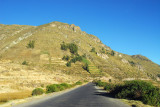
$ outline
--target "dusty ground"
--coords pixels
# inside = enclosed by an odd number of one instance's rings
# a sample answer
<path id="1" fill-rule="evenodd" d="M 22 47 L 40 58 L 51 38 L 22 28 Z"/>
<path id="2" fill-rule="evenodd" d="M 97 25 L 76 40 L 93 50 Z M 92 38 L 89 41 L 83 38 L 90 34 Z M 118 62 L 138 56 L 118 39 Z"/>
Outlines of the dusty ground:
<path id="1" fill-rule="evenodd" d="M 68 75 L 67 75 L 60 71 L 54 71 L 44 70 L 39 67 L 32 67 L 20 64 L 13 63 L 12 61 L 8 60 L 0 60 L 0 102 L 6 102 L 10 100 L 25 98 L 30 96 L 33 89 L 38 87 L 45 88 L 47 84 L 60 83 L 66 82 L 67 83 L 72 83 L 77 81 L 80 80 L 80 77 L 75 77 Z"/>

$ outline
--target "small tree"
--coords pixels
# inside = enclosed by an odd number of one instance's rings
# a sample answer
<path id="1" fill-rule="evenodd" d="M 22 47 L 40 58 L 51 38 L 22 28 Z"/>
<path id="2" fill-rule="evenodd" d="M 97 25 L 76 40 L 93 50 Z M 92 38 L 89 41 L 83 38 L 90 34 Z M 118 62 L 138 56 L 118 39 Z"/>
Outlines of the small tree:
<path id="1" fill-rule="evenodd" d="M 69 43 L 69 48 L 71 53 L 74 54 L 76 54 L 78 50 L 78 46 L 76 44 L 72 43 L 70 45 Z"/>
<path id="2" fill-rule="evenodd" d="M 26 47 L 28 48 L 32 48 L 32 50 L 35 46 L 33 45 L 35 45 L 35 41 L 34 40 L 30 40 Z"/>
<path id="3" fill-rule="evenodd" d="M 83 66 L 83 69 L 87 71 L 88 73 L 89 71 L 89 67 L 87 63 Z"/>
<path id="4" fill-rule="evenodd" d="M 76 58 L 74 58 L 70 60 L 72 61 L 70 62 L 76 63 L 77 59 L 76 61 Z"/>
<path id="5" fill-rule="evenodd" d="M 64 60 L 69 61 L 70 57 L 67 55 L 63 57 L 62 60 Z"/>
<path id="6" fill-rule="evenodd" d="M 67 44 L 66 45 L 64 41 L 61 45 L 61 50 L 67 50 L 68 49 L 68 45 Z"/>

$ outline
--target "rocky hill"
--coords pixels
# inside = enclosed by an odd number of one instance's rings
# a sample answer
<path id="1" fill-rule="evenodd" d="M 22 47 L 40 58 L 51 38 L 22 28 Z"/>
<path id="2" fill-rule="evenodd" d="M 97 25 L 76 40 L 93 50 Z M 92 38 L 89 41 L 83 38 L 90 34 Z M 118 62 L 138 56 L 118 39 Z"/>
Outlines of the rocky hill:
<path id="1" fill-rule="evenodd" d="M 95 36 L 87 33 L 83 31 L 81 31 L 80 27 L 76 26 L 73 24 L 70 25 L 65 23 L 57 22 L 52 22 L 47 24 L 38 26 L 14 25 L 6 25 L 0 24 L 0 73 L 1 77 L 4 77 L 0 82 L 6 81 L 6 78 L 27 78 L 20 83 L 30 84 L 34 81 L 36 81 L 36 84 L 48 84 L 52 82 L 52 77 L 48 77 L 48 82 L 44 81 L 39 78 L 34 76 L 41 74 L 42 78 L 43 79 L 47 78 L 47 74 L 49 76 L 53 75 L 54 81 L 58 81 L 55 77 L 59 78 L 59 83 L 65 81 L 61 75 L 66 75 L 66 81 L 73 82 L 68 80 L 70 79 L 74 81 L 84 79 L 100 78 L 106 80 L 112 79 L 114 81 L 124 80 L 139 79 L 151 80 L 158 81 L 158 74 L 160 74 L 160 66 L 154 63 L 147 58 L 141 55 L 134 55 L 132 56 L 117 52 L 113 50 L 109 47 L 105 45 Z M 71 57 L 77 56 L 75 54 L 73 55 L 69 50 L 64 50 L 61 48 L 62 44 L 70 44 L 72 43 L 78 46 L 78 56 L 85 56 L 82 61 L 78 61 L 70 64 L 72 65 L 69 67 L 66 66 L 67 61 L 62 59 L 63 57 L 67 55 Z M 34 47 L 28 47 L 28 45 L 34 41 Z M 84 69 L 84 66 L 87 62 L 88 71 Z M 13 69 L 17 66 L 16 70 Z M 26 73 L 30 71 L 32 73 Z M 34 85 L 35 88 L 38 85 Z M 61 76 L 56 76 L 56 74 Z M 32 78 L 30 77 L 32 74 Z M 29 71 L 26 70 L 29 69 Z M 34 79 L 37 78 L 37 80 Z"/>

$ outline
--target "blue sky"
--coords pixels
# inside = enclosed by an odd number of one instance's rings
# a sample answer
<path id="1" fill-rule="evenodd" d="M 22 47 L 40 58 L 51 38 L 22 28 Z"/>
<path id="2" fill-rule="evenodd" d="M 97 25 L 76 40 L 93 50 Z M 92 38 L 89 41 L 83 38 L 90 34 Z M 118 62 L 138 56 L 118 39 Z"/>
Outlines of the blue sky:
<path id="1" fill-rule="evenodd" d="M 40 25 L 55 21 L 58 21 L 71 24 L 74 24 L 81 27 L 82 30 L 90 34 L 93 34 L 100 38 L 102 42 L 116 51 L 131 55 L 137 54 L 141 54 L 147 57 L 156 63 L 160 64 L 160 0 L 0 0 L 0 24 L 9 24 L 32 25 Z"/>

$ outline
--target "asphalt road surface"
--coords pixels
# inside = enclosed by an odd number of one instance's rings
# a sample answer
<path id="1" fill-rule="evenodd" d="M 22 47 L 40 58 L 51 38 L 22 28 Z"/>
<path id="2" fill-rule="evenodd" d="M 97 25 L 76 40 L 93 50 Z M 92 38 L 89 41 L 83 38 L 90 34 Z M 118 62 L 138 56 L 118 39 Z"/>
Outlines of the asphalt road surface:
<path id="1" fill-rule="evenodd" d="M 46 100 L 37 102 L 35 103 L 30 103 L 22 104 L 15 107 L 131 107 L 123 103 L 117 99 L 113 98 L 107 94 L 104 90 L 96 88 L 94 84 L 90 83 L 87 83 L 89 84 L 83 86 L 76 89 L 63 94 L 55 97 L 52 97 Z"/>

